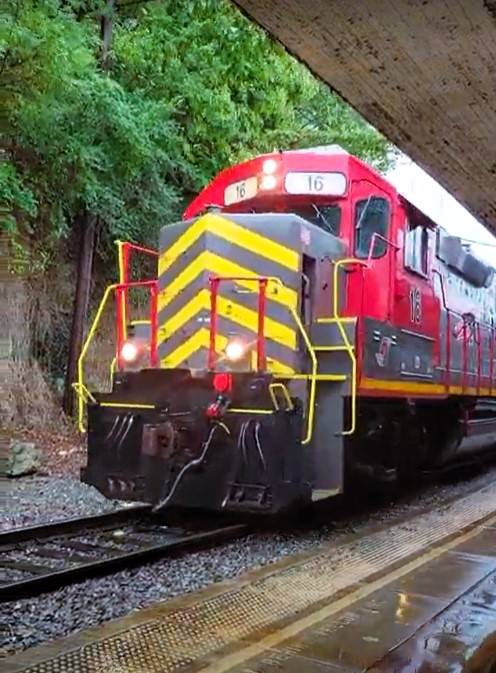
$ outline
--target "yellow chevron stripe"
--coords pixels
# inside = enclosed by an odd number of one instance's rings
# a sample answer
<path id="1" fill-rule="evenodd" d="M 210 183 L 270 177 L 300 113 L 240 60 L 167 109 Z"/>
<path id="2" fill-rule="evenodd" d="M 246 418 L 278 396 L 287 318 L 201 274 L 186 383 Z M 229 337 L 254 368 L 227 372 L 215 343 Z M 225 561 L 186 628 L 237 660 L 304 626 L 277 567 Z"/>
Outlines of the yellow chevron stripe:
<path id="1" fill-rule="evenodd" d="M 262 256 L 293 271 L 299 271 L 299 256 L 296 251 L 231 221 L 222 216 L 211 214 L 206 214 L 193 223 L 171 246 L 160 255 L 158 267 L 159 276 L 171 266 L 175 260 L 187 250 L 204 232 L 211 232 L 227 241 L 250 251 L 258 256 Z"/>
<path id="2" fill-rule="evenodd" d="M 269 372 L 273 373 L 277 373 L 277 374 L 290 376 L 294 374 L 295 370 L 287 365 L 273 358 L 267 357 L 267 368 Z"/>
<path id="3" fill-rule="evenodd" d="M 203 327 L 187 339 L 177 348 L 161 360 L 161 366 L 168 368 L 176 368 L 202 347 L 209 348 L 210 339 L 209 330 Z M 220 334 L 216 336 L 216 348 L 217 352 L 221 352 L 225 347 L 227 343 L 227 339 Z"/>
<path id="4" fill-rule="evenodd" d="M 240 276 L 258 278 L 257 274 L 250 270 L 215 254 L 209 251 L 203 251 L 191 263 L 176 276 L 172 282 L 159 293 L 158 300 L 158 308 L 159 312 L 164 308 L 201 273 L 206 271 L 219 276 Z M 298 299 L 297 294 L 294 290 L 285 286 L 279 287 L 272 283 L 267 293 L 267 297 L 285 306 L 296 308 Z M 250 281 L 236 281 L 239 285 L 255 292 L 259 291 L 257 284 Z"/>
<path id="5" fill-rule="evenodd" d="M 217 301 L 218 314 L 256 333 L 258 330 L 258 312 L 226 299 L 222 296 L 218 296 Z M 265 336 L 275 342 L 294 350 L 296 349 L 296 331 L 266 316 L 265 315 L 264 326 L 264 332 Z"/>
<path id="6" fill-rule="evenodd" d="M 205 233 L 208 223 L 204 217 L 200 217 L 196 222 L 189 226 L 185 232 L 168 248 L 160 255 L 158 263 L 158 275 L 161 276 L 174 262 L 179 257 Z"/>
<path id="7" fill-rule="evenodd" d="M 178 310 L 170 319 L 163 322 L 159 327 L 157 340 L 159 345 L 167 338 L 176 332 L 202 309 L 206 308 L 210 308 L 210 294 L 208 290 L 203 288 L 200 292 Z"/>
<path id="8" fill-rule="evenodd" d="M 209 332 L 206 328 L 202 327 L 188 339 L 183 342 L 178 348 L 161 360 L 161 366 L 165 368 L 177 368 L 201 348 L 208 348 L 210 337 Z M 273 358 L 267 358 L 268 370 L 280 374 L 290 375 L 294 373 L 293 369 L 279 361 Z M 221 335 L 217 335 L 216 342 L 216 349 L 218 353 L 223 351 L 227 343 L 227 339 Z"/>
<path id="9" fill-rule="evenodd" d="M 210 309 L 210 292 L 203 288 L 198 295 L 194 297 L 167 321 L 162 324 L 158 331 L 158 341 L 159 345 L 170 335 L 176 332 L 202 309 Z M 217 301 L 217 311 L 218 315 L 230 320 L 256 333 L 258 329 L 258 313 L 219 295 Z M 296 331 L 266 316 L 264 323 L 264 332 L 266 337 L 291 349 L 296 350 Z"/>

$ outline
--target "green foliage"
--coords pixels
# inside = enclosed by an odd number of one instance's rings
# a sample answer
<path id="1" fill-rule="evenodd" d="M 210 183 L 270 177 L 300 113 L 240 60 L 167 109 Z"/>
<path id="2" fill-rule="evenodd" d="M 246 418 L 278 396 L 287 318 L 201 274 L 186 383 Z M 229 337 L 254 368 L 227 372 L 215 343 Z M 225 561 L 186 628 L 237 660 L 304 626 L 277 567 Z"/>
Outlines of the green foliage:
<path id="1" fill-rule="evenodd" d="M 102 72 L 100 61 L 99 15 L 106 4 L 101 0 L 4 0 L 0 16 L 0 79 L 4 130 L 0 145 L 4 160 L 0 172 L 1 225 L 22 240 L 32 239 L 48 265 L 59 244 L 70 232 L 74 218 L 84 210 L 98 217 L 102 225 L 102 251 L 108 250 L 108 243 L 117 237 L 155 244 L 159 226 L 178 217 L 184 204 L 224 166 L 262 151 L 336 142 L 382 168 L 387 162 L 387 142 L 310 74 L 224 0 L 169 0 L 123 5 L 114 17 L 113 45 L 108 72 Z"/>
<path id="2" fill-rule="evenodd" d="M 184 165 L 191 167 L 194 180 L 190 185 L 179 172 L 181 184 L 193 193 L 200 189 L 214 174 L 227 165 L 261 152 L 337 142 L 350 151 L 379 166 L 385 166 L 387 147 L 385 140 L 308 71 L 244 17 L 229 3 L 216 0 L 165 0 L 142 6 L 134 20 L 123 21 L 115 36 L 113 74 L 127 89 L 137 90 L 152 98 L 170 101 L 174 119 L 181 131 L 180 155 Z"/>
<path id="3" fill-rule="evenodd" d="M 5 161 L 0 162 L 0 201 L 2 208 L 0 215 L 5 228 L 10 233 L 15 233 L 18 220 L 29 217 L 34 218 L 37 213 L 36 201 L 32 191 L 24 185 L 14 165 Z"/>
<path id="4" fill-rule="evenodd" d="M 177 137 L 166 105 L 126 90 L 110 77 L 98 70 L 96 26 L 89 22 L 77 22 L 70 11 L 63 11 L 55 1 L 44 2 L 23 3 L 10 34 L 5 69 L 7 131 L 4 148 L 10 160 L 9 169 L 2 174 L 2 190 L 9 198 L 12 210 L 4 224 L 12 229 L 13 217 L 18 225 L 28 223 L 25 216 L 22 221 L 14 214 L 20 210 L 31 219 L 29 232 L 44 247 L 55 249 L 57 241 L 68 234 L 74 216 L 84 209 L 98 216 L 104 224 L 104 238 L 125 237 L 135 239 L 150 238 L 157 221 L 161 222 L 178 213 L 178 193 L 163 178 L 173 165 Z"/>

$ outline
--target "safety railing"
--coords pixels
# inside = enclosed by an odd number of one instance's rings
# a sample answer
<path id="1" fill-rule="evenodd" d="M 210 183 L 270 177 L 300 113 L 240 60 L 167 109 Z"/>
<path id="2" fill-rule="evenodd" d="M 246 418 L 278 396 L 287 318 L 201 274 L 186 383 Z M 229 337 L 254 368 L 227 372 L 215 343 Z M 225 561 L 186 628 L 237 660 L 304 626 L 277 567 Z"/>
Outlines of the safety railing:
<path id="1" fill-rule="evenodd" d="M 122 368 L 123 364 L 121 356 L 122 346 L 127 337 L 126 305 L 128 289 L 143 288 L 148 289 L 150 294 L 149 313 L 149 318 L 146 322 L 150 324 L 150 363 L 152 367 L 156 367 L 158 363 L 157 346 L 157 336 L 158 324 L 157 320 L 158 280 L 150 280 L 148 281 L 133 281 L 116 285 L 115 290 L 117 301 L 117 317 L 116 321 L 117 331 L 117 348 L 116 352 L 118 368 Z"/>
<path id="2" fill-rule="evenodd" d="M 441 273 L 437 269 L 433 269 L 433 273 L 439 278 L 442 302 L 446 315 L 446 334 L 445 351 L 446 367 L 444 375 L 446 389 L 449 389 L 450 381 L 451 353 L 451 313 L 448 307 L 447 300 L 446 291 L 444 283 L 444 279 Z"/>
<path id="3" fill-rule="evenodd" d="M 474 320 L 473 325 L 473 330 L 477 351 L 477 374 L 468 371 L 468 352 L 470 340 L 467 336 L 467 321 L 465 315 L 449 308 L 443 274 L 437 269 L 433 269 L 433 274 L 439 278 L 442 303 L 446 318 L 446 328 L 444 361 L 444 384 L 448 394 L 452 383 L 451 377 L 452 371 L 452 338 L 456 338 L 461 334 L 463 338 L 462 350 L 461 390 L 462 394 L 467 386 L 467 375 L 476 376 L 476 393 L 479 394 L 484 378 L 487 378 L 489 395 L 492 395 L 494 380 L 494 356 L 496 335 L 494 325 Z M 482 372 L 482 362 L 483 358 L 481 330 L 485 330 L 488 334 L 489 342 L 488 346 L 489 354 L 489 370 L 486 377 Z M 453 328 L 454 319 L 460 321 L 461 326 L 457 329 Z"/>
<path id="4" fill-rule="evenodd" d="M 80 431 L 84 433 L 84 413 L 88 400 L 91 396 L 85 384 L 84 369 L 85 360 L 90 346 L 93 341 L 109 298 L 113 294 L 116 299 L 117 312 L 116 317 L 117 340 L 115 357 L 111 364 L 111 374 L 112 378 L 116 368 L 123 368 L 120 354 L 126 335 L 125 311 L 123 298 L 125 292 L 134 287 L 144 287 L 149 289 L 151 297 L 150 304 L 150 363 L 153 368 L 158 365 L 157 338 L 157 301 L 158 283 L 155 279 L 151 281 L 134 281 L 126 283 L 111 284 L 106 289 L 98 307 L 79 356 L 77 366 L 77 381 L 72 385 L 77 395 L 78 401 L 77 423 Z"/>
<path id="5" fill-rule="evenodd" d="M 77 370 L 77 381 L 72 385 L 78 400 L 77 421 L 79 430 L 84 433 L 84 412 L 88 401 L 96 401 L 85 385 L 84 376 L 84 365 L 88 350 L 94 338 L 110 294 L 114 294 L 116 305 L 116 353 L 110 364 L 110 381 L 112 385 L 115 371 L 122 368 L 123 364 L 121 354 L 123 344 L 127 338 L 128 294 L 132 288 L 145 288 L 150 293 L 149 312 L 149 319 L 145 321 L 132 321 L 131 324 L 146 323 L 150 325 L 150 339 L 149 346 L 151 367 L 155 367 L 158 363 L 157 342 L 157 317 L 158 283 L 156 279 L 150 280 L 132 281 L 130 277 L 131 269 L 131 254 L 135 252 L 154 257 L 159 256 L 157 251 L 136 244 L 116 240 L 118 256 L 119 282 L 108 286 L 105 291 L 97 310 L 78 359 Z"/>
<path id="6" fill-rule="evenodd" d="M 341 433 L 344 436 L 353 434 L 356 430 L 357 386 L 357 360 L 354 346 L 349 341 L 344 324 L 346 319 L 339 314 L 339 271 L 342 266 L 347 265 L 355 265 L 361 267 L 368 267 L 368 262 L 355 258 L 345 258 L 334 262 L 333 279 L 333 318 L 337 326 L 347 353 L 351 363 L 351 404 L 350 427 Z"/>
<path id="7" fill-rule="evenodd" d="M 208 360 L 208 368 L 213 369 L 217 361 L 216 347 L 217 327 L 217 303 L 219 287 L 221 282 L 256 282 L 258 285 L 258 310 L 257 314 L 258 318 L 256 347 L 257 365 L 257 371 L 263 371 L 266 367 L 265 344 L 264 330 L 266 303 L 266 293 L 268 278 L 264 277 L 239 277 L 215 276 L 209 278 L 211 304 L 210 315 L 210 326 Z"/>
<path id="8" fill-rule="evenodd" d="M 116 241 L 118 256 L 119 284 L 124 288 L 130 283 L 130 271 L 132 258 L 131 254 L 135 252 L 154 257 L 158 257 L 158 251 L 128 242 Z M 128 295 L 127 290 L 123 289 L 119 295 L 118 300 L 119 303 L 118 308 L 122 322 L 122 330 L 123 340 L 127 337 L 126 329 L 127 323 L 127 305 Z M 144 282 L 151 282 L 149 281 L 141 281 Z"/>
<path id="9" fill-rule="evenodd" d="M 491 324 L 489 327 L 490 340 L 489 341 L 489 396 L 492 396 L 493 390 L 494 364 L 494 356 L 495 336 L 495 332 L 494 325 Z"/>
<path id="10" fill-rule="evenodd" d="M 266 276 L 268 277 L 213 277 L 209 279 L 211 291 L 211 306 L 209 352 L 208 358 L 209 368 L 214 368 L 216 359 L 217 311 L 217 300 L 219 283 L 223 281 L 232 281 L 255 282 L 259 285 L 258 298 L 257 351 L 257 369 L 262 372 L 266 366 L 264 329 L 266 298 L 270 284 L 274 284 L 281 288 L 285 287 L 281 280 L 276 277 Z M 306 330 L 293 306 L 288 305 L 287 307 L 302 337 L 311 360 L 311 374 L 303 376 L 310 381 L 306 432 L 302 444 L 308 444 L 311 440 L 313 435 L 317 374 L 317 358 L 309 337 Z M 267 410 L 243 409 L 238 411 L 249 413 L 267 413 Z M 287 374 L 283 377 L 290 380 L 299 376 Z"/>

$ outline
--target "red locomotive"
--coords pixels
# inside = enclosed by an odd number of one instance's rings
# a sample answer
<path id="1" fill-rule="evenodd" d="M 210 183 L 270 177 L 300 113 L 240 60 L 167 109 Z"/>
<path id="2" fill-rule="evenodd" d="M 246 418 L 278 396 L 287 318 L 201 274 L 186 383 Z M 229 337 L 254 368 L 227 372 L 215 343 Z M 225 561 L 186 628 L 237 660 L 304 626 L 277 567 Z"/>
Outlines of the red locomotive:
<path id="1" fill-rule="evenodd" d="M 388 482 L 493 446 L 496 441 L 495 300 L 495 272 L 406 199 L 376 171 L 338 147 L 270 153 L 222 171 L 186 209 L 183 222 L 161 228 L 157 280 L 151 282 L 150 325 L 135 325 L 130 337 L 127 293 L 132 285 L 124 272 L 116 286 L 120 332 L 112 392 L 89 394 L 88 464 L 83 476 L 108 496 L 149 500 L 159 507 L 175 504 L 191 507 L 271 512 L 334 495 L 343 491 L 345 470 Z M 145 361 L 136 364 L 138 336 L 146 346 Z"/>

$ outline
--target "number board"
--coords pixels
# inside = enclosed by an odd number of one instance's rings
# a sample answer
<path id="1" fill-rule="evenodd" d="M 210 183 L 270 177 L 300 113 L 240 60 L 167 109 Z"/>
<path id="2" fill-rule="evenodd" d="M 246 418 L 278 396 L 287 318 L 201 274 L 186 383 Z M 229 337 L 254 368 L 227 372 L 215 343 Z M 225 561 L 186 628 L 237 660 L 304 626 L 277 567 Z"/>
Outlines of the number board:
<path id="1" fill-rule="evenodd" d="M 256 176 L 234 183 L 233 183 L 226 188 L 224 194 L 224 203 L 226 206 L 253 198 L 257 193 L 257 189 L 258 185 Z"/>
<path id="2" fill-rule="evenodd" d="M 285 177 L 285 188 L 287 193 L 292 194 L 305 194 L 329 196 L 340 196 L 344 194 L 346 190 L 346 178 L 344 174 L 336 172 L 324 172 L 320 173 L 312 172 L 288 172 Z"/>

